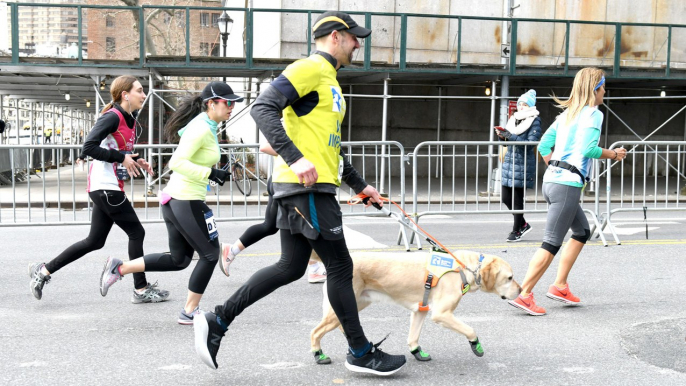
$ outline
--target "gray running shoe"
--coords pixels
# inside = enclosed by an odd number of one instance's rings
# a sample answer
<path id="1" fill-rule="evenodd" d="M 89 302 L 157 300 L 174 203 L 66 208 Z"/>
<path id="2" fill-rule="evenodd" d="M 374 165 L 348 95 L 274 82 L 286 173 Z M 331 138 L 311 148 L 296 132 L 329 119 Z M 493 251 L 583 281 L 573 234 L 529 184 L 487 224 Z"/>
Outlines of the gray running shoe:
<path id="1" fill-rule="evenodd" d="M 112 285 L 117 281 L 123 279 L 119 272 L 118 267 L 124 263 L 120 260 L 115 258 L 108 257 L 101 276 L 100 285 L 100 292 L 103 297 L 106 296 L 109 288 Z"/>
<path id="2" fill-rule="evenodd" d="M 131 302 L 135 304 L 146 303 L 154 303 L 166 301 L 169 296 L 169 291 L 163 290 L 157 288 L 157 281 L 153 284 L 148 283 L 143 293 L 138 293 L 138 291 L 134 290 L 132 295 Z"/>
<path id="3" fill-rule="evenodd" d="M 30 263 L 28 266 L 28 273 L 31 278 L 30 285 L 31 290 L 35 298 L 39 300 L 42 298 L 42 290 L 44 285 L 50 281 L 51 277 L 50 275 L 43 275 L 41 272 L 42 267 L 46 264 L 43 263 Z"/>
<path id="4" fill-rule="evenodd" d="M 179 324 L 184 325 L 193 325 L 194 323 L 194 317 L 201 314 L 202 310 L 201 312 L 198 305 L 192 312 L 188 313 L 185 312 L 185 309 L 182 309 L 179 315 L 178 322 Z"/>

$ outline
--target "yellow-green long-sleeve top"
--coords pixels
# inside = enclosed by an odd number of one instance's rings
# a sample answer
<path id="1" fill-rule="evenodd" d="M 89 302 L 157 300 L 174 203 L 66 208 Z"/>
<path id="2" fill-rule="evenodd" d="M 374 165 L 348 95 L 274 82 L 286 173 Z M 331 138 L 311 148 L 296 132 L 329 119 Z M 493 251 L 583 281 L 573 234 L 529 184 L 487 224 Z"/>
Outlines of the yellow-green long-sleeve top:
<path id="1" fill-rule="evenodd" d="M 179 146 L 174 152 L 169 162 L 169 167 L 173 172 L 167 185 L 164 189 L 165 193 L 178 200 L 200 200 L 205 201 L 206 197 L 208 180 L 212 168 L 220 159 L 220 152 L 217 137 L 217 123 L 209 118 L 207 114 L 203 112 L 196 117 L 179 131 L 180 139 Z"/>

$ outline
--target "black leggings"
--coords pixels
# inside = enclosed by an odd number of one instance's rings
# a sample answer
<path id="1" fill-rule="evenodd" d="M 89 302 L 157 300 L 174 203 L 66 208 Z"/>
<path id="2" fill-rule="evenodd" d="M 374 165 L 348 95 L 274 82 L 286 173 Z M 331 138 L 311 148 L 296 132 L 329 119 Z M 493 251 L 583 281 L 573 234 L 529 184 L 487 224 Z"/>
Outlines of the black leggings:
<path id="1" fill-rule="evenodd" d="M 203 294 L 211 278 L 214 268 L 219 260 L 219 243 L 216 228 L 210 233 L 209 227 L 215 225 L 213 220 L 206 221 L 206 217 L 211 217 L 211 211 L 203 201 L 197 200 L 178 200 L 172 199 L 166 204 L 162 206 L 162 213 L 168 232 L 170 252 L 150 254 L 144 256 L 145 271 L 177 271 L 185 269 L 191 263 L 194 251 L 198 252 L 200 258 L 190 277 L 188 289 L 194 293 Z"/>
<path id="2" fill-rule="evenodd" d="M 143 256 L 143 245 L 145 232 L 132 206 L 122 191 L 108 190 L 89 191 L 89 196 L 93 203 L 91 226 L 88 237 L 70 246 L 55 258 L 46 264 L 46 268 L 52 275 L 63 267 L 77 260 L 88 253 L 102 248 L 114 223 L 118 226 L 129 236 L 128 251 L 129 259 L 132 260 Z M 147 286 L 147 281 L 144 273 L 133 274 L 135 289 L 141 289 Z"/>
<path id="3" fill-rule="evenodd" d="M 327 270 L 327 289 L 328 297 L 334 311 L 341 322 L 350 347 L 354 349 L 364 348 L 369 342 L 365 336 L 359 320 L 356 300 L 352 285 L 353 264 L 344 239 L 336 240 L 325 240 L 320 236 L 315 240 L 311 240 L 300 234 L 291 234 L 289 229 L 281 229 L 280 233 L 282 252 L 280 260 L 276 264 L 260 269 L 222 305 L 216 307 L 215 311 L 227 324 L 231 324 L 236 316 L 251 305 L 280 287 L 296 280 L 303 276 L 306 271 L 312 248 L 316 251 L 322 260 Z"/>
<path id="4" fill-rule="evenodd" d="M 509 210 L 523 210 L 524 188 L 510 187 L 503 185 L 501 194 L 502 202 L 506 205 Z M 513 231 L 519 231 L 526 223 L 523 213 L 513 213 L 514 218 Z M 514 206 L 513 203 L 513 190 L 514 192 Z"/>
<path id="5" fill-rule="evenodd" d="M 278 230 L 276 223 L 278 207 L 273 200 L 273 194 L 271 184 L 271 178 L 268 183 L 269 200 L 265 212 L 265 219 L 263 223 L 254 225 L 248 228 L 239 239 L 245 248 L 246 248 L 255 243 L 268 236 L 274 235 Z"/>

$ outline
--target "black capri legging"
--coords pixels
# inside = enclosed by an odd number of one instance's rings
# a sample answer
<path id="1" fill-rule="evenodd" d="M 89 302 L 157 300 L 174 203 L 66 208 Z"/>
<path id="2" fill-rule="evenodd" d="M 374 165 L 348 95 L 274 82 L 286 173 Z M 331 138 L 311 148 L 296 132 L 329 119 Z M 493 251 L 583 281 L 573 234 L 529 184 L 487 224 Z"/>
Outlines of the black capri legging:
<path id="1" fill-rule="evenodd" d="M 130 261 L 143 256 L 143 244 L 145 236 L 145 231 L 131 204 L 127 198 L 124 192 L 112 190 L 98 190 L 89 192 L 89 196 L 93 203 L 90 232 L 87 238 L 73 244 L 52 260 L 47 263 L 45 267 L 51 274 L 91 252 L 103 248 L 111 229 L 114 224 L 120 227 L 127 235 L 129 239 L 128 246 L 128 253 Z M 133 273 L 135 289 L 145 288 L 147 284 L 145 273 Z"/>
<path id="2" fill-rule="evenodd" d="M 162 213 L 168 232 L 170 252 L 150 254 L 144 256 L 145 266 L 145 271 L 181 271 L 190 265 L 194 251 L 198 252 L 200 258 L 190 277 L 188 289 L 194 293 L 203 294 L 208 284 L 219 258 L 219 244 L 218 237 L 211 211 L 203 201 L 197 200 L 180 200 L 172 199 L 166 204 L 162 206 Z"/>
<path id="3" fill-rule="evenodd" d="M 265 219 L 263 223 L 254 225 L 248 228 L 239 238 L 244 247 L 246 248 L 254 244 L 264 238 L 275 234 L 278 230 L 276 223 L 278 210 L 278 206 L 274 204 L 271 176 L 268 181 L 267 188 L 269 195 L 268 203 L 265 212 Z"/>

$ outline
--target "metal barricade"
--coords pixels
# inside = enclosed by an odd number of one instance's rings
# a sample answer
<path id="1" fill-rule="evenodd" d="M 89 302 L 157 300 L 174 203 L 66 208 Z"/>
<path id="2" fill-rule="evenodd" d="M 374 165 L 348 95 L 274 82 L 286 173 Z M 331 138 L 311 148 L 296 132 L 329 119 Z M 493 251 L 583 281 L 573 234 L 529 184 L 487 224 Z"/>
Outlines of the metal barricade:
<path id="1" fill-rule="evenodd" d="M 0 155 L 7 154 L 7 160 L 0 165 L 8 171 L 8 185 L 0 187 L 0 226 L 67 225 L 81 225 L 90 224 L 91 206 L 87 191 L 87 172 L 90 166 L 89 160 L 82 169 L 75 162 L 81 150 L 81 145 L 0 145 Z M 214 212 L 216 221 L 251 221 L 263 219 L 268 200 L 267 189 L 267 180 L 271 176 L 273 157 L 259 153 L 259 144 L 221 144 L 222 157 L 218 167 L 224 166 L 232 172 L 233 178 L 222 186 L 208 186 L 206 202 Z M 350 161 L 366 181 L 404 207 L 405 203 L 405 165 L 406 159 L 402 145 L 396 141 L 381 142 L 343 142 L 341 145 Z M 160 145 L 137 145 L 134 150 L 142 159 L 151 160 L 155 176 L 145 175 L 125 181 L 125 191 L 143 223 L 158 223 L 163 221 L 157 191 L 166 184 L 171 171 L 165 166 L 177 145 L 164 144 Z M 343 209 L 343 216 L 378 216 L 376 209 L 359 206 Z M 31 153 L 40 155 L 41 159 L 59 159 L 54 171 L 47 162 L 31 166 Z M 339 188 L 338 198 L 343 203 L 356 194 L 348 186 Z M 27 173 L 26 178 L 19 178 L 21 173 Z M 32 170 L 34 175 L 33 179 L 27 175 Z M 245 178 L 236 181 L 236 176 Z"/>
<path id="2" fill-rule="evenodd" d="M 493 193 L 493 186 L 495 182 L 494 173 L 499 173 L 500 168 L 495 171 L 488 168 L 494 157 L 498 157 L 497 147 L 505 144 L 511 148 L 524 147 L 525 161 L 527 152 L 534 151 L 539 142 L 459 141 L 428 141 L 418 144 L 411 155 L 413 170 L 412 178 L 413 186 L 413 217 L 418 221 L 422 216 L 441 214 L 504 214 L 527 213 L 547 213 L 548 206 L 542 194 L 542 179 L 545 168 L 543 162 L 536 162 L 534 184 L 534 189 L 524 189 L 524 201 L 522 210 L 509 210 L 501 201 L 500 196 Z M 599 228 L 597 212 L 598 202 L 597 196 L 589 199 L 582 194 L 581 203 L 583 210 L 590 218 L 595 230 Z M 607 245 L 603 233 L 598 233 L 605 245 Z M 420 204 L 425 205 L 422 211 L 418 208 Z M 421 248 L 421 242 L 417 239 L 417 246 Z M 526 163 L 524 169 L 526 174 Z"/>
<path id="3" fill-rule="evenodd" d="M 599 214 L 602 219 L 602 229 L 609 225 L 611 232 L 616 243 L 621 244 L 612 222 L 612 215 L 621 212 L 642 212 L 647 222 L 647 211 L 679 211 L 686 210 L 686 205 L 681 205 L 680 198 L 682 186 L 681 179 L 686 178 L 686 173 L 683 169 L 686 163 L 686 141 L 622 141 L 613 143 L 609 148 L 613 149 L 625 147 L 627 151 L 627 156 L 622 162 L 606 160 L 606 169 L 601 175 L 605 174 L 606 182 L 606 205 L 605 212 Z M 619 193 L 613 193 L 613 184 L 619 187 Z"/>

